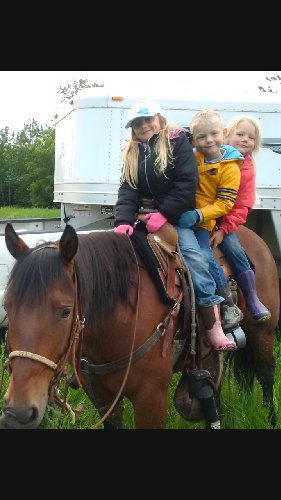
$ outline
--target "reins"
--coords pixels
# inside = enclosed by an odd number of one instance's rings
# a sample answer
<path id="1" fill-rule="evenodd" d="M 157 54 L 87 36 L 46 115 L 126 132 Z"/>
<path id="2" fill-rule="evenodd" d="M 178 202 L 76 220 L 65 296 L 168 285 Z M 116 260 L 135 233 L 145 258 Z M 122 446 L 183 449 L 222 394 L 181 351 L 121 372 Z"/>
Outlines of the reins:
<path id="1" fill-rule="evenodd" d="M 131 350 L 128 359 L 126 356 L 126 360 L 128 363 L 124 377 L 121 385 L 117 394 L 109 408 L 103 416 L 92 428 L 93 430 L 101 425 L 111 413 L 118 401 L 121 395 L 127 380 L 132 362 L 133 355 L 136 336 L 136 332 L 139 312 L 140 285 L 140 280 L 141 282 L 138 260 L 133 246 L 129 236 L 127 236 L 134 254 L 137 270 L 138 283 L 137 290 L 137 300 L 135 320 L 133 336 Z"/>

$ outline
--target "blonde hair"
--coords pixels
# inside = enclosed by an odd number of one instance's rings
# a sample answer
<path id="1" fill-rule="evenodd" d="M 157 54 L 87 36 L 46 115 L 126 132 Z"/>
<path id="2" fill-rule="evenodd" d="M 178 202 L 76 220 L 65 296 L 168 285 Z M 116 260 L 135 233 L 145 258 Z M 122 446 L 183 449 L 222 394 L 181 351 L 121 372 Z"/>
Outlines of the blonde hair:
<path id="1" fill-rule="evenodd" d="M 231 135 L 236 134 L 236 130 L 239 124 L 243 121 L 248 121 L 254 126 L 255 130 L 255 143 L 254 148 L 252 154 L 252 161 L 255 172 L 256 168 L 254 156 L 258 153 L 262 142 L 262 132 L 260 123 L 255 119 L 249 116 L 241 115 L 231 120 L 227 126 L 226 143 L 228 144 Z M 256 190 L 255 192 L 255 204 L 258 205 L 262 202 Z"/>
<path id="2" fill-rule="evenodd" d="M 196 129 L 201 128 L 201 127 L 206 125 L 206 123 L 211 123 L 215 122 L 219 123 L 222 128 L 224 128 L 224 125 L 220 113 L 214 110 L 210 109 L 203 109 L 195 114 L 191 119 L 189 126 L 190 126 L 190 131 L 194 134 L 196 130 Z"/>
<path id="3" fill-rule="evenodd" d="M 134 132 L 133 127 L 131 130 L 131 138 L 127 141 L 126 141 L 122 150 L 122 156 L 123 164 L 120 181 L 121 185 L 126 180 L 131 187 L 135 188 L 138 184 L 138 165 L 139 147 L 140 141 L 138 141 Z M 161 129 L 156 142 L 156 154 L 155 169 L 159 174 L 164 173 L 167 167 L 168 163 L 173 161 L 173 147 L 170 142 L 169 135 L 171 129 L 176 127 L 175 123 L 170 122 L 160 114 L 158 114 Z"/>
<path id="4" fill-rule="evenodd" d="M 254 126 L 255 130 L 255 143 L 253 151 L 253 155 L 257 154 L 260 148 L 262 141 L 262 132 L 260 122 L 253 118 L 249 116 L 244 115 L 238 116 L 232 120 L 230 122 L 227 126 L 226 142 L 228 143 L 230 135 L 236 134 L 236 130 L 240 122 L 244 121 L 248 121 L 249 122 Z"/>

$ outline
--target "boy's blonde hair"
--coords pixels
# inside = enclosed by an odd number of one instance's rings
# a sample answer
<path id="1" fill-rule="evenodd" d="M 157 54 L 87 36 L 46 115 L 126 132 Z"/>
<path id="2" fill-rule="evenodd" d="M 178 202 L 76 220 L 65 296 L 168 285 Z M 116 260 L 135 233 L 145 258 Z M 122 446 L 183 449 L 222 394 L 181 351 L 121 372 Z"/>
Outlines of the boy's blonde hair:
<path id="1" fill-rule="evenodd" d="M 253 155 L 257 154 L 260 148 L 262 141 L 262 132 L 260 122 L 253 118 L 249 116 L 243 115 L 239 116 L 238 116 L 232 120 L 230 122 L 227 126 L 226 142 L 228 143 L 229 137 L 234 134 L 236 133 L 237 126 L 238 126 L 240 122 L 244 121 L 248 121 L 254 126 L 255 130 L 255 145 L 253 151 Z"/>
<path id="2" fill-rule="evenodd" d="M 203 126 L 207 124 L 205 123 L 219 123 L 224 130 L 224 126 L 222 118 L 219 112 L 216 111 L 211 109 L 203 109 L 195 114 L 191 119 L 190 124 L 189 123 L 191 133 L 194 134 L 198 128 L 202 127 Z"/>
<path id="3" fill-rule="evenodd" d="M 136 188 L 138 184 L 138 167 L 139 145 L 140 143 L 137 139 L 132 127 L 131 132 L 131 137 L 125 144 L 122 150 L 122 155 L 123 165 L 120 182 L 121 184 L 126 180 L 132 188 Z M 168 163 L 173 161 L 173 150 L 171 142 L 170 144 L 169 134 L 171 129 L 176 127 L 175 123 L 170 122 L 160 114 L 158 114 L 161 128 L 156 144 L 156 151 L 157 157 L 155 163 L 155 168 L 158 173 L 164 173 Z M 148 149 L 148 155 L 150 152 Z"/>

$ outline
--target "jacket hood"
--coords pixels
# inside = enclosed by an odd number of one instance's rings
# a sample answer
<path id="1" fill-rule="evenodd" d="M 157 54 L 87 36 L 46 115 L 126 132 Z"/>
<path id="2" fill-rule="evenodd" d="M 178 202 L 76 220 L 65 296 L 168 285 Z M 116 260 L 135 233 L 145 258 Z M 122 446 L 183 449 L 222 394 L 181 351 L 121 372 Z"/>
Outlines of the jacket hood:
<path id="1" fill-rule="evenodd" d="M 229 145 L 222 145 L 222 148 L 225 152 L 225 156 L 224 154 L 223 160 L 228 159 L 235 159 L 244 160 L 244 156 L 236 149 L 233 147 Z"/>

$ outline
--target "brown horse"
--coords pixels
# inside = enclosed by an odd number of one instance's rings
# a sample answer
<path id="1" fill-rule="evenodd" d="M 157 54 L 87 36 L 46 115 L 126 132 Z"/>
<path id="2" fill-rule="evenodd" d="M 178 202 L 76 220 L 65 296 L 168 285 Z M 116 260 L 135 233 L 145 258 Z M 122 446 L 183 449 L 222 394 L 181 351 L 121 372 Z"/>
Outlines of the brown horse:
<path id="1" fill-rule="evenodd" d="M 274 350 L 274 341 L 280 315 L 279 279 L 276 264 L 272 255 L 266 243 L 254 232 L 244 226 L 239 226 L 237 234 L 241 243 L 247 254 L 255 272 L 256 284 L 258 296 L 262 303 L 266 305 L 271 312 L 271 316 L 270 320 L 263 322 L 257 322 L 251 316 L 248 310 L 241 290 L 238 288 L 238 305 L 244 314 L 244 318 L 241 324 L 246 336 L 246 346 L 242 349 L 237 350 L 227 354 L 226 358 L 234 368 L 234 374 L 238 382 L 243 389 L 250 391 L 252 389 L 255 376 L 261 385 L 263 393 L 263 402 L 268 407 L 270 420 L 273 427 L 276 425 L 276 417 L 273 400 L 275 367 Z M 232 272 L 220 251 L 215 252 L 215 256 L 220 264 L 224 267 L 225 276 L 232 276 Z"/>
<path id="2" fill-rule="evenodd" d="M 173 338 L 179 337 L 180 307 L 182 295 L 181 286 L 176 286 L 175 301 L 164 303 L 142 262 L 136 254 L 129 238 L 111 231 L 101 231 L 78 235 L 72 227 L 67 225 L 59 241 L 42 243 L 35 248 L 29 248 L 14 230 L 11 224 L 6 224 L 5 235 L 7 248 L 16 260 L 6 287 L 4 301 L 8 317 L 8 348 L 9 356 L 7 366 L 11 374 L 8 388 L 4 398 L 0 427 L 26 429 L 39 427 L 48 402 L 56 402 L 56 388 L 69 360 L 76 377 L 104 420 L 104 428 L 122 428 L 122 400 L 125 395 L 133 404 L 136 428 L 166 428 L 167 390 L 176 364 L 178 370 L 182 368 L 180 357 L 173 359 Z M 218 364 L 220 354 L 208 347 L 206 367 L 214 362 Z"/>
<path id="3" fill-rule="evenodd" d="M 1 428 L 36 428 L 40 425 L 48 402 L 55 401 L 56 390 L 61 376 L 66 374 L 65 365 L 70 361 L 76 377 L 102 417 L 105 428 L 120 428 L 122 424 L 122 400 L 125 395 L 133 404 L 136 428 L 166 428 L 167 390 L 174 371 L 181 370 L 185 363 L 192 369 L 194 358 L 190 354 L 190 338 L 188 346 L 188 357 L 185 350 L 175 363 L 173 356 L 173 341 L 181 331 L 182 312 L 180 292 L 172 304 L 164 303 L 142 262 L 135 252 L 128 237 L 109 231 L 100 231 L 78 236 L 73 228 L 67 225 L 58 243 L 44 243 L 31 250 L 16 233 L 10 223 L 6 225 L 5 236 L 7 248 L 16 260 L 6 287 L 4 302 L 9 324 L 8 337 L 8 367 L 11 373 L 8 389 L 4 398 L 3 411 L 0 421 Z M 278 278 L 273 259 L 266 245 L 251 231 L 244 228 L 239 236 L 256 268 L 257 284 L 261 299 L 272 312 L 272 320 L 266 324 L 258 324 L 251 319 L 243 306 L 245 316 L 244 327 L 247 337 L 247 347 L 253 352 L 253 364 L 246 367 L 254 371 L 263 385 L 265 396 L 270 403 L 274 376 L 273 346 L 274 340 L 274 329 L 279 315 Z M 199 353 L 204 360 L 203 368 L 210 371 L 218 387 L 220 383 L 222 355 L 206 346 L 200 334 Z M 247 245 L 247 238 L 251 243 L 255 240 L 261 250 L 255 261 L 254 244 Z M 261 293 L 261 281 L 266 294 Z"/>

